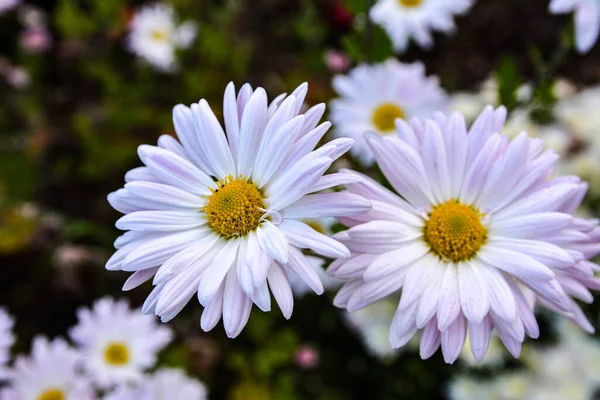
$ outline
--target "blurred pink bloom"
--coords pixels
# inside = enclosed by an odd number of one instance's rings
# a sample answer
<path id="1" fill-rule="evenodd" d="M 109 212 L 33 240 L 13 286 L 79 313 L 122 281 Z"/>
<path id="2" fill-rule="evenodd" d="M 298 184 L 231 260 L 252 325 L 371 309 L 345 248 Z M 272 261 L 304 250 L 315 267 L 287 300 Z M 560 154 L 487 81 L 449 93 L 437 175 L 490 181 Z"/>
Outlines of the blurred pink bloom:
<path id="1" fill-rule="evenodd" d="M 21 35 L 20 42 L 21 46 L 27 53 L 32 54 L 39 54 L 45 52 L 50 47 L 51 43 L 51 39 L 50 35 L 48 31 L 45 27 L 37 27 L 33 28 L 30 28 L 24 31 Z"/>
<path id="2" fill-rule="evenodd" d="M 311 369 L 317 366 L 319 362 L 319 354 L 316 348 L 310 345 L 300 345 L 296 351 L 295 357 L 295 361 L 298 366 L 303 369 Z"/>
<path id="3" fill-rule="evenodd" d="M 329 69 L 331 71 L 335 73 L 343 73 L 349 68 L 350 64 L 350 60 L 348 56 L 344 53 L 338 50 L 327 50 L 324 56 L 326 65 Z"/>

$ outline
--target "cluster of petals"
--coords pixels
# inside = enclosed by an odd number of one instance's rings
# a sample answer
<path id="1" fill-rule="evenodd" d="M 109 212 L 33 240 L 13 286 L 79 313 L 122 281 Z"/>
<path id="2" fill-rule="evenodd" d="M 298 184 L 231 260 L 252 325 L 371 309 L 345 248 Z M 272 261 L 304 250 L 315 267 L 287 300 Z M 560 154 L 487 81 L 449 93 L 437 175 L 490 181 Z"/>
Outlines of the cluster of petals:
<path id="1" fill-rule="evenodd" d="M 144 304 L 142 311 L 160 316 L 163 322 L 174 318 L 195 294 L 204 308 L 200 323 L 203 330 L 211 330 L 222 317 L 228 337 L 236 337 L 247 323 L 253 303 L 263 311 L 271 311 L 271 292 L 284 316 L 290 318 L 293 308 L 293 297 L 286 271 L 294 272 L 316 293 L 323 293 L 322 283 L 301 250 L 309 249 L 322 256 L 334 259 L 351 255 L 344 245 L 310 227 L 303 219 L 361 215 L 370 209 L 370 203 L 361 197 L 347 192 L 319 192 L 358 179 L 352 175 L 340 173 L 324 175 L 334 162 L 352 146 L 353 139 L 340 138 L 313 150 L 332 124 L 328 122 L 318 124 L 326 108 L 322 103 L 301 113 L 308 86 L 302 83 L 290 96 L 281 95 L 268 104 L 265 89 L 244 85 L 237 94 L 232 83 L 225 90 L 223 106 L 224 130 L 205 99 L 188 107 L 180 104 L 173 109 L 173 120 L 179 141 L 170 136 L 161 136 L 157 146 L 141 145 L 138 152 L 144 166 L 128 171 L 125 187 L 109 195 L 108 200 L 115 209 L 125 214 L 115 225 L 127 232 L 115 241 L 116 252 L 107 263 L 107 269 L 134 272 L 123 289 L 131 289 L 152 278 L 155 287 Z M 209 222 L 205 208 L 222 183 L 235 178 L 243 180 L 264 198 L 260 221 L 253 229 L 238 235 L 224 235 Z"/>
<path id="2" fill-rule="evenodd" d="M 583 220 L 573 216 L 588 187 L 576 177 L 551 177 L 558 155 L 551 150 L 544 150 L 543 142 L 522 133 L 512 140 L 501 134 L 506 117 L 506 109 L 487 107 L 468 130 L 461 114 L 438 114 L 431 120 L 396 121 L 397 135 L 381 136 L 369 133 L 367 141 L 379 166 L 396 193 L 363 175 L 349 171 L 341 172 L 361 177 L 360 181 L 345 185 L 349 192 L 370 199 L 374 209 L 359 217 L 341 217 L 340 221 L 351 228 L 333 236 L 350 249 L 352 257 L 334 262 L 327 272 L 347 281 L 334 300 L 334 305 L 354 311 L 400 291 L 400 300 L 388 334 L 393 347 L 402 347 L 421 329 L 420 350 L 422 358 L 428 358 L 441 348 L 445 361 L 452 364 L 460 354 L 468 334 L 475 360 L 482 360 L 487 350 L 493 328 L 513 356 L 519 356 L 525 336 L 537 338 L 540 332 L 532 309 L 536 302 L 573 320 L 588 330 L 592 328 L 574 299 L 592 301 L 589 289 L 599 289 L 600 282 L 593 274 L 599 267 L 587 260 L 599 251 L 598 221 Z M 424 233 L 435 208 L 452 202 L 467 205 L 481 214 L 481 229 L 487 233 L 478 250 L 465 259 L 450 259 L 434 249 Z"/>

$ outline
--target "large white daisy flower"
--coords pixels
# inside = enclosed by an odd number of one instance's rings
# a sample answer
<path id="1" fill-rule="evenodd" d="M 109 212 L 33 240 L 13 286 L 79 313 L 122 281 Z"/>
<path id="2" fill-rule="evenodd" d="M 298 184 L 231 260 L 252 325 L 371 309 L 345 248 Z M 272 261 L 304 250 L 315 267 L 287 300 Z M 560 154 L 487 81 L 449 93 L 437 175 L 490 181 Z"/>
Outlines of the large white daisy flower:
<path id="1" fill-rule="evenodd" d="M 398 136 L 369 135 L 367 140 L 381 169 L 400 197 L 366 177 L 359 183 L 346 185 L 349 191 L 372 199 L 373 210 L 359 218 L 340 218 L 341 222 L 352 228 L 333 236 L 351 249 L 352 257 L 332 264 L 329 271 L 335 276 L 349 280 L 337 295 L 334 304 L 354 311 L 402 289 L 401 299 L 390 329 L 390 341 L 394 347 L 403 346 L 422 328 L 421 357 L 428 358 L 441 346 L 445 361 L 451 364 L 460 355 L 468 329 L 472 351 L 476 360 L 483 360 L 493 327 L 513 356 L 518 357 L 525 334 L 536 339 L 540 331 L 524 291 L 530 291 L 547 306 L 575 319 L 585 326 L 581 311 L 569 295 L 583 296 L 590 301 L 586 287 L 598 287 L 598 281 L 593 275 L 594 265 L 584 259 L 596 251 L 599 243 L 592 222 L 575 219 L 571 214 L 588 187 L 576 177 L 548 178 L 558 157 L 552 150 L 543 151 L 543 142 L 523 133 L 511 141 L 500 133 L 506 116 L 506 109 L 487 107 L 467 132 L 463 116 L 455 113 L 448 118 L 438 114 L 434 120 L 398 123 Z"/>
<path id="2" fill-rule="evenodd" d="M 341 97 L 331 102 L 331 118 L 334 124 L 334 134 L 338 137 L 351 137 L 356 141 L 350 152 L 366 165 L 373 163 L 373 156 L 364 138 L 363 132 L 370 131 L 383 135 L 395 133 L 395 119 L 400 118 L 408 120 L 413 117 L 427 118 L 432 116 L 435 111 L 444 111 L 447 105 L 447 96 L 439 84 L 439 80 L 436 76 L 426 77 L 423 63 L 404 64 L 392 59 L 377 65 L 361 65 L 352 70 L 348 75 L 338 75 L 333 80 L 333 87 Z"/>
<path id="3" fill-rule="evenodd" d="M 14 320 L 7 312 L 4 308 L 0 308 L 0 380 L 4 380 L 7 376 L 7 365 L 11 358 L 10 349 L 15 341 L 15 337 L 12 331 L 14 324 Z"/>
<path id="4" fill-rule="evenodd" d="M 393 43 L 395 50 L 400 53 L 405 52 L 408 47 L 409 41 L 412 37 L 422 48 L 429 49 L 433 46 L 432 31 L 436 31 L 449 33 L 454 31 L 455 27 L 453 16 L 466 13 L 473 4 L 475 0 L 456 0 L 452 1 L 444 0 L 378 0 L 371 10 L 369 14 L 372 21 L 383 27 L 386 31 Z"/>
<path id="5" fill-rule="evenodd" d="M 21 356 L 17 357 L 13 368 L 9 374 L 10 393 L 17 399 L 22 400 L 91 400 L 95 398 L 95 394 L 89 382 L 80 372 L 81 362 L 81 355 L 67 344 L 63 339 L 56 339 L 50 342 L 47 338 L 39 336 L 34 339 L 30 357 Z"/>
<path id="6" fill-rule="evenodd" d="M 199 302 L 205 307 L 200 326 L 207 331 L 213 328 L 222 317 L 228 337 L 236 337 L 246 325 L 253 302 L 264 312 L 271 309 L 270 288 L 285 318 L 292 316 L 293 300 L 286 269 L 299 276 L 319 295 L 324 286 L 300 249 L 310 249 L 325 257 L 346 257 L 350 255 L 345 246 L 302 223 L 303 219 L 358 215 L 370 210 L 370 202 L 351 193 L 315 193 L 357 179 L 347 174 L 323 175 L 333 162 L 351 147 L 353 139 L 338 139 L 312 151 L 330 126 L 329 121 L 317 126 L 326 106 L 320 104 L 299 115 L 307 90 L 307 84 L 300 85 L 289 97 L 280 96 L 268 107 L 265 89 L 244 85 L 236 97 L 234 85 L 230 84 L 225 91 L 224 116 L 227 136 L 205 99 L 189 107 L 180 104 L 174 108 L 174 122 L 181 144 L 168 135 L 159 139 L 159 147 L 141 145 L 138 153 L 146 166 L 127 172 L 125 188 L 109 195 L 112 206 L 125 214 L 116 224 L 118 228 L 129 231 L 116 241 L 117 251 L 106 265 L 109 270 L 137 271 L 125 285 L 125 290 L 134 287 L 156 275 L 153 289 L 142 310 L 147 313 L 155 312 L 164 322 L 173 319 L 197 291 Z"/>
<path id="7" fill-rule="evenodd" d="M 187 22 L 179 25 L 173 7 L 167 4 L 157 3 L 145 6 L 136 11 L 130 23 L 130 33 L 128 39 L 128 45 L 131 51 L 160 70 L 167 72 L 173 71 L 177 66 L 175 50 L 179 48 L 188 48 L 197 34 L 197 25 L 193 22 Z"/>
<path id="8" fill-rule="evenodd" d="M 146 378 L 144 382 L 138 387 L 121 387 L 114 392 L 106 396 L 103 400 L 206 400 L 208 397 L 208 392 L 205 385 L 199 381 L 188 377 L 181 369 L 163 368 Z"/>
<path id="9" fill-rule="evenodd" d="M 83 308 L 78 311 L 78 323 L 69 332 L 71 338 L 85 356 L 84 368 L 97 384 L 102 387 L 108 387 L 125 383 L 140 381 L 143 375 L 143 371 L 153 367 L 156 361 L 156 354 L 169 343 L 172 338 L 172 333 L 169 328 L 160 325 L 154 317 L 141 314 L 139 310 L 131 310 L 126 300 L 120 300 L 116 301 L 110 298 L 103 298 L 95 302 L 92 309 Z"/>
<path id="10" fill-rule="evenodd" d="M 551 0 L 549 7 L 551 13 L 556 14 L 562 14 L 571 12 L 575 13 L 575 43 L 578 52 L 582 54 L 589 52 L 597 41 L 600 30 L 600 2 L 596 0 Z"/>

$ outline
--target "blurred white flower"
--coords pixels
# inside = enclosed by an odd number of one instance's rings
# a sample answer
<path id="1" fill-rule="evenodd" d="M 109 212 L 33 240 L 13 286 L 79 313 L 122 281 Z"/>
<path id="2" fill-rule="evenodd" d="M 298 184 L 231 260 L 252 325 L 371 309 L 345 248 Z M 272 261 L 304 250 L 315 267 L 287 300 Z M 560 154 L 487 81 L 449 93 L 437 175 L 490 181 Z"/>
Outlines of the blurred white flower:
<path id="1" fill-rule="evenodd" d="M 378 0 L 369 13 L 371 19 L 385 29 L 393 43 L 395 51 L 402 53 L 406 51 L 411 37 L 423 48 L 430 49 L 433 45 L 432 31 L 451 33 L 455 30 L 453 15 L 461 15 L 467 12 L 473 4 L 475 0 Z"/>
<path id="2" fill-rule="evenodd" d="M 413 117 L 429 118 L 437 111 L 445 111 L 447 106 L 447 95 L 440 86 L 438 76 L 426 76 L 424 63 L 403 64 L 394 59 L 382 63 L 373 65 L 362 64 L 352 70 L 346 75 L 337 75 L 333 80 L 333 86 L 340 97 L 331 102 L 331 119 L 335 127 L 333 133 L 337 137 L 349 137 L 354 139 L 355 143 L 350 152 L 366 165 L 372 164 L 374 159 L 363 134 L 368 131 L 383 135 L 396 135 L 395 119 L 409 120 Z"/>
<path id="3" fill-rule="evenodd" d="M 22 2 L 20 1 L 22 0 L 0 0 L 0 14 L 2 14 L 7 11 L 15 7 Z"/>
<path id="4" fill-rule="evenodd" d="M 128 40 L 130 50 L 158 69 L 165 72 L 172 72 L 177 68 L 176 49 L 180 48 L 184 49 L 189 47 L 197 34 L 197 24 L 190 21 L 178 25 L 178 20 L 172 7 L 167 4 L 157 3 L 140 8 L 134 15 L 130 23 L 130 34 Z"/>
<path id="5" fill-rule="evenodd" d="M 205 385 L 199 381 L 188 377 L 181 369 L 166 368 L 157 370 L 153 375 L 146 378 L 143 383 L 138 386 L 130 387 L 126 386 L 119 388 L 112 393 L 104 397 L 104 400 L 206 400 L 208 396 L 207 390 Z"/>
<path id="6" fill-rule="evenodd" d="M 14 325 L 14 320 L 7 312 L 4 308 L 0 308 L 0 381 L 4 380 L 7 376 L 7 369 L 6 367 L 11 358 L 10 349 L 16 340 L 12 330 Z"/>
<path id="7" fill-rule="evenodd" d="M 549 7 L 551 13 L 556 14 L 562 14 L 571 12 L 575 13 L 574 17 L 575 25 L 575 40 L 577 51 L 583 54 L 589 52 L 597 41 L 600 30 L 600 2 L 596 0 L 551 0 Z"/>
<path id="8" fill-rule="evenodd" d="M 23 89 L 27 87 L 30 83 L 30 79 L 29 75 L 25 69 L 21 67 L 12 67 L 5 71 L 5 75 L 6 79 L 9 84 L 17 89 Z"/>
<path id="9" fill-rule="evenodd" d="M 344 316 L 349 326 L 357 332 L 370 353 L 382 359 L 389 359 L 395 356 L 403 350 L 392 349 L 389 339 L 389 331 L 392 320 L 398 304 L 398 300 L 387 298 L 355 312 L 344 312 Z"/>
<path id="10" fill-rule="evenodd" d="M 14 367 L 9 374 L 9 386 L 11 390 L 3 394 L 9 398 L 13 397 L 20 400 L 93 400 L 95 396 L 90 383 L 79 372 L 82 360 L 80 354 L 72 348 L 62 339 L 56 339 L 50 342 L 47 338 L 39 336 L 34 339 L 30 357 L 17 356 Z"/>
<path id="11" fill-rule="evenodd" d="M 154 316 L 143 315 L 139 309 L 131 310 L 126 300 L 116 301 L 110 298 L 103 298 L 95 302 L 92 309 L 82 308 L 78 310 L 78 324 L 70 329 L 70 336 L 84 356 L 84 368 L 98 386 L 105 388 L 117 385 L 141 381 L 144 371 L 154 366 L 156 359 L 156 354 L 170 342 L 172 334 L 169 328 L 160 325 Z"/>
<path id="12" fill-rule="evenodd" d="M 20 44 L 24 51 L 30 54 L 39 54 L 44 52 L 49 49 L 51 43 L 51 39 L 49 31 L 44 27 L 38 28 L 30 28 L 25 30 L 21 35 L 20 40 Z"/>

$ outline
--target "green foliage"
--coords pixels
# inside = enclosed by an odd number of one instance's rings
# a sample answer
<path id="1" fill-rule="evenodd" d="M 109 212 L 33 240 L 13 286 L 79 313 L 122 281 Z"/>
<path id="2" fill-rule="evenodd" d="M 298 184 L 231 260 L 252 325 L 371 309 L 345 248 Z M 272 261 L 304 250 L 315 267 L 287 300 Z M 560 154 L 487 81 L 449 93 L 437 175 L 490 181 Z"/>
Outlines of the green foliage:
<path id="1" fill-rule="evenodd" d="M 498 85 L 500 103 L 506 106 L 508 110 L 512 110 L 518 105 L 517 90 L 521 83 L 520 81 L 518 68 L 515 59 L 508 57 L 504 57 L 499 64 L 496 74 Z"/>

